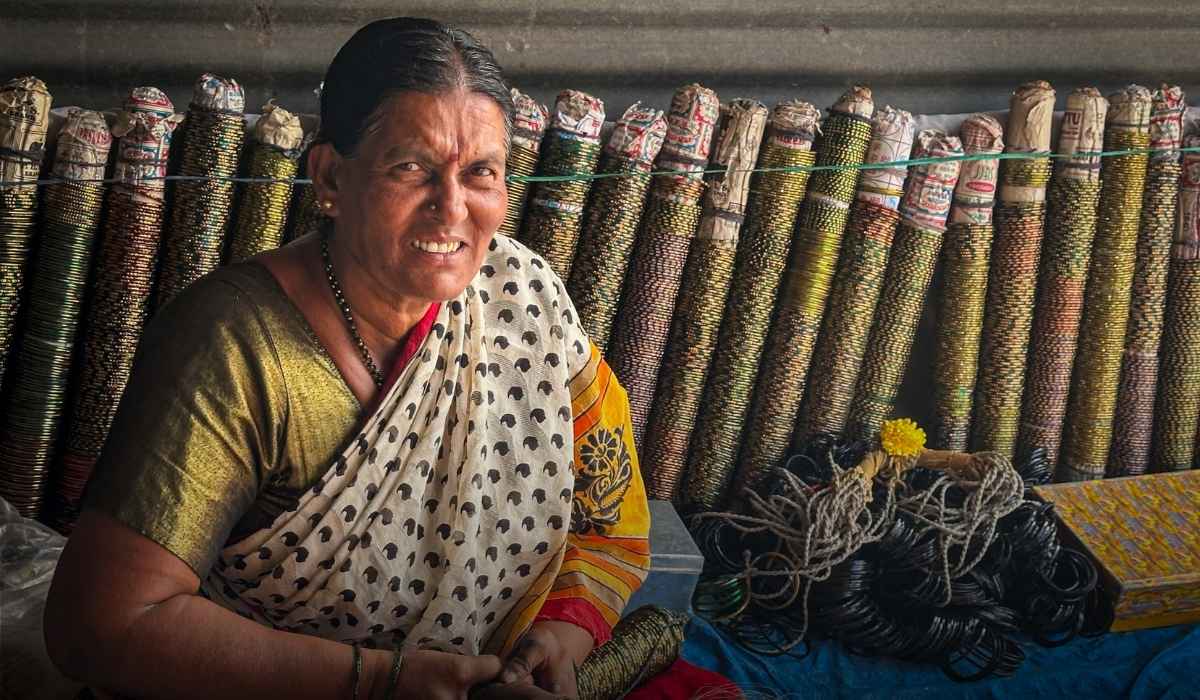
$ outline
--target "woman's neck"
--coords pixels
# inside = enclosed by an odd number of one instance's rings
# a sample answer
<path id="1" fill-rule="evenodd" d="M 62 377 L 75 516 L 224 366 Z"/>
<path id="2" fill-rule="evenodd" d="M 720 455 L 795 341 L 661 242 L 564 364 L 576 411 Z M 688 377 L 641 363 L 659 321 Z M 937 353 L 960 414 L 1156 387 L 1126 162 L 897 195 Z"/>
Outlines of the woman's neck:
<path id="1" fill-rule="evenodd" d="M 426 299 L 416 299 L 398 294 L 388 288 L 387 281 L 374 278 L 370 270 L 348 246 L 338 246 L 336 237 L 330 237 L 329 251 L 337 281 L 350 308 L 358 331 L 381 372 L 386 375 L 401 353 L 404 339 L 425 314 L 432 302 Z"/>

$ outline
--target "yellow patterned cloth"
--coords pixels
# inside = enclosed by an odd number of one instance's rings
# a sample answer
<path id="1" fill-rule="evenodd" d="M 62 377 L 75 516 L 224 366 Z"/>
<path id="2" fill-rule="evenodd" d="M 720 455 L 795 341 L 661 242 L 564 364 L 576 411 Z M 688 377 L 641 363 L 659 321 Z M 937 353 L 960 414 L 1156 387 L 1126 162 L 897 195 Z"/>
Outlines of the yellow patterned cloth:
<path id="1" fill-rule="evenodd" d="M 301 316 L 265 269 L 253 263 L 221 269 L 178 298 L 150 327 L 88 501 L 176 553 L 202 576 L 205 595 L 243 615 L 281 629 L 386 647 L 398 642 L 467 653 L 504 653 L 522 636 L 548 599 L 576 598 L 592 605 L 611 625 L 647 573 L 649 514 L 632 440 L 626 395 L 583 332 L 561 282 L 545 262 L 515 242 L 497 235 L 479 275 L 460 296 L 443 304 L 429 335 L 370 417 L 363 413 Z"/>

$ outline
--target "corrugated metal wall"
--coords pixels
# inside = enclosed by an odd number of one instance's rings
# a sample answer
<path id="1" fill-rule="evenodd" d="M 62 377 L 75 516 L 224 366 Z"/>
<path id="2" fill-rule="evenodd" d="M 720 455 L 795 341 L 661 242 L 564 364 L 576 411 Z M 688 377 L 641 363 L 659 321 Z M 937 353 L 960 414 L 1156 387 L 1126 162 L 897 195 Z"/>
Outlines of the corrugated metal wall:
<path id="1" fill-rule="evenodd" d="M 50 84 L 57 105 L 115 106 L 134 84 L 154 84 L 166 89 L 180 107 L 186 106 L 192 80 L 205 69 L 235 77 L 247 86 L 250 110 L 273 96 L 294 110 L 314 111 L 314 89 L 335 49 L 358 27 L 372 19 L 402 13 L 433 17 L 468 28 L 493 48 L 515 82 L 546 101 L 566 86 L 596 92 L 614 113 L 638 98 L 665 107 L 673 88 L 694 79 L 714 88 L 724 97 L 749 96 L 771 103 L 783 97 L 800 97 L 825 107 L 850 82 L 861 81 L 875 88 L 879 101 L 926 114 L 1004 108 L 1012 86 L 1035 77 L 1052 81 L 1062 94 L 1080 84 L 1097 84 L 1106 91 L 1132 80 L 1153 85 L 1168 79 L 1195 93 L 1200 86 L 1200 4 L 1162 0 L 1036 3 L 845 0 L 837 3 L 693 0 L 510 0 L 492 3 L 451 0 L 413 2 L 281 0 L 0 0 L 0 77 L 34 73 Z"/>

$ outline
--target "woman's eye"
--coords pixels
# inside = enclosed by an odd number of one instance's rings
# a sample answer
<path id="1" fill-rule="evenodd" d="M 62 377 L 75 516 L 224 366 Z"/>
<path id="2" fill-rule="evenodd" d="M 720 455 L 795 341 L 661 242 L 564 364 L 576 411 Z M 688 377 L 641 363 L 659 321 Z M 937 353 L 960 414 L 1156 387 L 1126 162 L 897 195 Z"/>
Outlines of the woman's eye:
<path id="1" fill-rule="evenodd" d="M 405 172 L 417 172 L 421 170 L 421 166 L 415 162 L 405 162 L 395 166 L 395 170 Z"/>
<path id="2" fill-rule="evenodd" d="M 478 177 L 493 177 L 496 172 L 494 169 L 488 166 L 478 166 L 473 169 L 473 174 Z"/>

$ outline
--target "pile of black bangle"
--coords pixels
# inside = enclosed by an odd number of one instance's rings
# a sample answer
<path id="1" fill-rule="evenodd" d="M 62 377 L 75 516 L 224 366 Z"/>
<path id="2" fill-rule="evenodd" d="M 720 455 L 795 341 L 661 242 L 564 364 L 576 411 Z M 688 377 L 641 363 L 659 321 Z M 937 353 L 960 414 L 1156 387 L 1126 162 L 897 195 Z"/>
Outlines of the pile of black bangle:
<path id="1" fill-rule="evenodd" d="M 1052 471 L 1039 449 L 1016 468 L 1027 488 L 1024 503 L 1000 520 L 997 532 L 981 561 L 964 575 L 952 580 L 948 606 L 934 530 L 917 524 L 906 512 L 899 511 L 884 538 L 862 546 L 852 558 L 835 567 L 827 579 L 812 583 L 806 606 L 795 578 L 756 576 L 746 582 L 744 552 L 779 552 L 782 544 L 768 533 L 745 535 L 718 518 L 691 518 L 692 532 L 706 559 L 706 567 L 693 604 L 698 612 L 718 624 L 752 652 L 775 655 L 806 649 L 808 639 L 835 639 L 855 654 L 937 664 L 951 678 L 961 682 L 1014 674 L 1026 658 L 1020 642 L 1026 638 L 1044 646 L 1059 646 L 1077 637 L 1103 633 L 1111 623 L 1111 609 L 1106 611 L 1095 565 L 1083 554 L 1060 543 L 1052 506 L 1033 498 L 1029 487 L 1048 482 Z M 831 461 L 842 468 L 854 467 L 873 446 L 865 441 L 847 441 L 831 435 L 815 436 L 788 460 L 787 469 L 811 486 L 820 487 L 832 481 Z M 932 484 L 938 474 L 918 467 L 901 476 L 909 487 L 920 489 Z M 787 600 L 790 595 L 796 602 L 783 609 L 769 609 L 753 602 Z M 878 478 L 874 485 L 873 510 L 885 501 L 885 487 Z M 758 487 L 765 496 L 772 488 L 768 482 Z M 746 596 L 747 584 L 755 595 Z"/>

